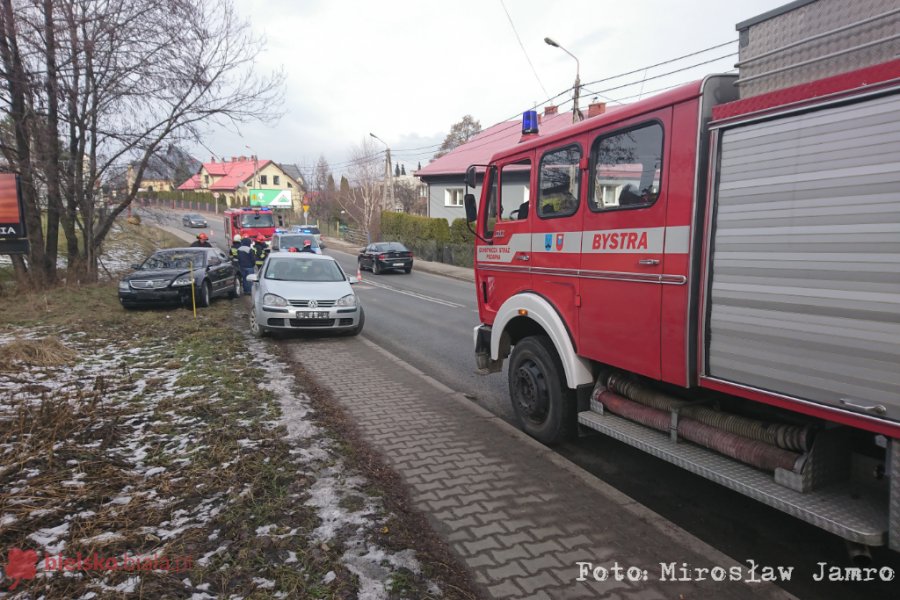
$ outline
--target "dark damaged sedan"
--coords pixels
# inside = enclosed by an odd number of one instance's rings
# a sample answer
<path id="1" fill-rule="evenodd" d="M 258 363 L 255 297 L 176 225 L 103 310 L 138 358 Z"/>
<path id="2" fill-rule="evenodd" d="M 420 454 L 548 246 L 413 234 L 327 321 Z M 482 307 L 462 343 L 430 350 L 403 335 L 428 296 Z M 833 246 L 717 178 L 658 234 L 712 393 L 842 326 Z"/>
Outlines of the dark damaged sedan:
<path id="1" fill-rule="evenodd" d="M 119 283 L 119 299 L 124 308 L 161 304 L 191 304 L 192 283 L 197 306 L 207 307 L 214 297 L 224 296 L 234 298 L 241 294 L 241 283 L 235 268 L 225 254 L 214 248 L 175 248 L 156 251 L 140 265 L 134 265 L 135 271 L 124 277 Z"/>

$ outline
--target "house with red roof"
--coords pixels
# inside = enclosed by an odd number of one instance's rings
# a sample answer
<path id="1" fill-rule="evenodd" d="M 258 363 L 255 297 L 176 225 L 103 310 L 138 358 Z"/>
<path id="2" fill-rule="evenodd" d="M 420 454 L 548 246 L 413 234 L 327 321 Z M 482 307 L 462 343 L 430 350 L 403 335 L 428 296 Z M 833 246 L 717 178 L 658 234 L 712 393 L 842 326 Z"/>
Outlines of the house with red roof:
<path id="1" fill-rule="evenodd" d="M 297 171 L 289 166 L 284 167 L 270 160 L 261 160 L 254 156 L 239 156 L 227 161 L 216 162 L 215 160 L 202 164 L 196 174 L 179 186 L 177 190 L 212 193 L 225 200 L 228 206 L 250 205 L 250 189 L 263 190 L 288 190 L 295 210 L 301 206 L 303 183 Z"/>
<path id="2" fill-rule="evenodd" d="M 450 222 L 456 219 L 466 217 L 463 200 L 465 192 L 464 175 L 467 168 L 472 165 L 486 165 L 494 154 L 514 146 L 522 139 L 521 120 L 504 122 L 487 128 L 463 144 L 414 173 L 428 188 L 428 216 L 435 218 L 445 218 Z M 559 112 L 556 106 L 548 106 L 539 117 L 539 124 L 541 136 L 555 133 L 573 124 L 572 112 Z M 606 109 L 605 103 L 593 103 L 588 110 L 587 118 L 602 114 Z M 523 199 L 528 199 L 528 181 L 523 181 L 519 185 Z M 476 198 L 480 198 L 480 185 L 481 177 L 479 173 L 479 183 L 474 192 Z"/>

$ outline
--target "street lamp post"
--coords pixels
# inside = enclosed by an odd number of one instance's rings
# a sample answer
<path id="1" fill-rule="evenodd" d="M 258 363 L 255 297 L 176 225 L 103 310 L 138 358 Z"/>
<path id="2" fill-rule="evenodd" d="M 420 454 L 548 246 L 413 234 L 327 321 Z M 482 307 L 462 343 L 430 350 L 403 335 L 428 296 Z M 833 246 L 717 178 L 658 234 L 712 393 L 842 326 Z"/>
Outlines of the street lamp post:
<path id="1" fill-rule="evenodd" d="M 387 143 L 373 133 L 369 133 L 370 136 L 384 144 L 386 148 L 385 177 L 385 189 L 383 193 L 383 208 L 393 210 L 394 208 L 394 195 L 393 191 L 391 167 L 392 163 L 390 153 L 390 149 Z"/>
<path id="2" fill-rule="evenodd" d="M 584 118 L 579 109 L 580 79 L 580 63 L 577 57 L 549 37 L 544 38 L 545 43 L 551 46 L 556 47 L 562 50 L 570 56 L 576 61 L 576 77 L 574 85 L 573 123 L 579 122 Z"/>

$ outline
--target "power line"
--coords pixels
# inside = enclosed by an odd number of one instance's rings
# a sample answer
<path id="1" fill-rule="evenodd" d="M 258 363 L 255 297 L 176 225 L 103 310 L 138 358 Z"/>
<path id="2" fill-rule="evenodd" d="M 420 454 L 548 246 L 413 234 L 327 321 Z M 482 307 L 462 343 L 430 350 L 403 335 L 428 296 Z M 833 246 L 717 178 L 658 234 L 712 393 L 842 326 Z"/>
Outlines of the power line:
<path id="1" fill-rule="evenodd" d="M 719 44 L 647 66 L 593 81 L 583 85 L 582 89 L 586 94 L 602 96 L 606 92 L 618 90 L 644 82 L 658 79 L 722 60 L 737 55 L 734 52 L 650 77 L 594 91 L 586 89 L 587 86 L 593 85 L 644 72 L 650 69 L 670 64 L 715 50 L 735 43 L 737 39 Z M 518 111 L 512 115 L 485 128 L 487 130 L 506 123 L 506 125 L 482 137 L 475 142 L 470 142 L 466 144 L 469 149 L 477 148 L 492 142 L 487 139 L 506 132 L 519 126 L 518 118 L 522 112 Z M 393 154 L 406 154 L 415 157 L 426 156 L 442 144 L 410 148 L 391 149 Z M 574 88 L 570 87 L 555 95 L 533 105 L 533 110 L 554 101 L 570 92 Z M 329 166 L 333 168 L 343 168 L 358 163 L 360 160 L 351 160 Z M 362 158 L 366 162 L 382 158 L 384 151 L 380 151 L 374 155 Z M 644 94 L 651 94 L 682 85 L 683 82 L 649 92 Z M 614 102 L 621 102 L 635 98 L 637 94 L 610 101 Z M 563 101 L 560 107 L 568 104 L 571 100 Z"/>
<path id="2" fill-rule="evenodd" d="M 535 77 L 545 96 L 549 94 L 542 83 L 534 66 L 523 44 L 508 10 L 503 0 L 499 0 L 521 49 Z"/>

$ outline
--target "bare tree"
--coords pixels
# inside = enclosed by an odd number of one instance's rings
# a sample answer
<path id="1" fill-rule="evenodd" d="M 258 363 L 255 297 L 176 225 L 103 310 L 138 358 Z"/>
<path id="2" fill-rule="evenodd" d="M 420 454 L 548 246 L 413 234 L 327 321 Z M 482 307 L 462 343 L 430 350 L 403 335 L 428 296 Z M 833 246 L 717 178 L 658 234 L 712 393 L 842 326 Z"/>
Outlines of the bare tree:
<path id="1" fill-rule="evenodd" d="M 350 153 L 349 178 L 349 194 L 338 194 L 338 200 L 341 206 L 369 237 L 375 230 L 382 206 L 384 178 L 384 160 L 382 155 L 371 140 L 364 138 L 359 145 L 353 148 Z"/>
<path id="2" fill-rule="evenodd" d="M 255 64 L 264 44 L 250 33 L 249 25 L 237 16 L 231 0 L 25 0 L 0 0 L 0 53 L 5 99 L 0 109 L 14 124 L 15 145 L 2 144 L 2 153 L 22 178 L 31 253 L 28 258 L 31 282 L 39 287 L 56 281 L 56 229 L 61 225 L 67 239 L 68 281 L 93 281 L 97 279 L 97 256 L 116 218 L 132 203 L 151 157 L 166 144 L 199 137 L 202 126 L 276 118 L 282 91 L 279 72 L 260 77 Z M 101 198 L 101 184 L 132 163 L 135 179 L 119 198 Z M 39 226 L 44 204 L 47 218 L 47 236 Z"/>
<path id="3" fill-rule="evenodd" d="M 467 142 L 473 137 L 481 132 L 481 124 L 470 115 L 465 115 L 460 121 L 452 125 L 450 131 L 434 156 L 435 159 L 442 157 L 457 147 Z"/>
<path id="4" fill-rule="evenodd" d="M 412 214 L 424 214 L 424 203 L 419 196 L 418 185 L 411 181 L 397 181 L 394 185 L 394 191 L 395 197 L 405 213 Z"/>

